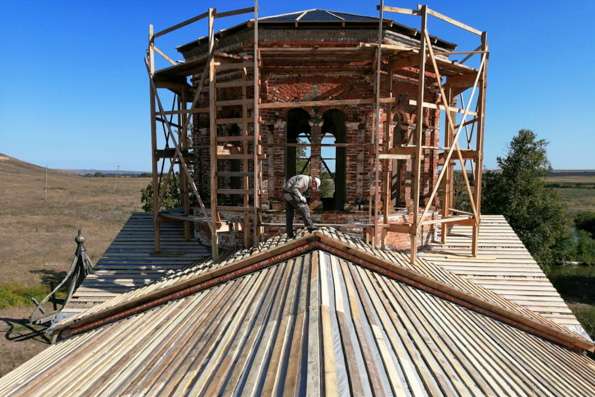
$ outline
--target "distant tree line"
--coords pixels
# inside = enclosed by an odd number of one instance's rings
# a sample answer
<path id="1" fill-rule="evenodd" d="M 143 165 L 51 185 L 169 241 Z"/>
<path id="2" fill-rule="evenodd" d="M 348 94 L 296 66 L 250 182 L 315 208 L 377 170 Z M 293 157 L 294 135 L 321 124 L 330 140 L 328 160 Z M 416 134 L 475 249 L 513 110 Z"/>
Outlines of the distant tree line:
<path id="1" fill-rule="evenodd" d="M 147 172 L 117 172 L 101 171 L 92 172 L 83 174 L 83 176 L 88 177 L 133 177 L 144 178 L 151 177 L 151 173 Z"/>

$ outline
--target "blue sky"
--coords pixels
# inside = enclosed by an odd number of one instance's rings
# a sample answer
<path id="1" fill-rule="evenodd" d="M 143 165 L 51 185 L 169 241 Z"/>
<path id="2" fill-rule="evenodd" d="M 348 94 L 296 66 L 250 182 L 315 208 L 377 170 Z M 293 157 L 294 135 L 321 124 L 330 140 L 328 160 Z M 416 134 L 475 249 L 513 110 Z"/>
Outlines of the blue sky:
<path id="1" fill-rule="evenodd" d="M 148 85 L 142 60 L 146 45 L 147 27 L 151 21 L 159 29 L 201 12 L 209 5 L 224 10 L 251 5 L 248 1 L 146 1 L 3 0 L 0 6 L 0 30 L 2 58 L 0 65 L 0 151 L 31 162 L 58 168 L 80 168 L 150 170 L 148 99 Z M 519 128 L 531 128 L 550 142 L 549 154 L 553 167 L 563 169 L 595 168 L 595 31 L 591 17 L 595 12 L 595 1 L 574 1 L 571 6 L 556 1 L 528 2 L 446 1 L 427 1 L 430 7 L 488 32 L 491 47 L 485 151 L 486 167 L 495 168 L 496 156 L 505 152 L 507 143 Z M 261 1 L 261 14 L 268 15 L 310 8 L 321 8 L 376 16 L 375 2 L 303 0 L 297 6 L 295 2 Z M 204 34 L 204 24 L 187 28 L 159 44 L 171 55 L 175 55 L 174 46 Z M 466 44 L 465 37 L 455 30 L 447 30 L 438 22 L 432 22 L 430 30 L 449 40 Z M 391 5 L 414 8 L 418 1 L 387 1 Z M 401 23 L 414 24 L 417 20 L 397 18 Z M 227 23 L 237 23 L 239 19 L 231 19 Z"/>

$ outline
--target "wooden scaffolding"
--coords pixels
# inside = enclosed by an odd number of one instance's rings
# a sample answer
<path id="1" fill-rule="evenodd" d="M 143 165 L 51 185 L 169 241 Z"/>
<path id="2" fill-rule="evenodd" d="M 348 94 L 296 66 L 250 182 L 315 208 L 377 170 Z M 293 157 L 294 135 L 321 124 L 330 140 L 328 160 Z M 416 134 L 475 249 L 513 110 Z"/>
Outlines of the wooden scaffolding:
<path id="1" fill-rule="evenodd" d="M 258 46 L 258 5 L 257 0 L 252 7 L 222 12 L 212 8 L 201 14 L 155 33 L 152 24 L 149 28 L 149 41 L 146 59 L 146 64 L 150 82 L 150 101 L 151 125 L 153 208 L 156 253 L 160 251 L 160 221 L 165 220 L 184 222 L 186 238 L 190 238 L 191 223 L 207 225 L 211 236 L 212 256 L 216 258 L 219 254 L 218 230 L 221 226 L 219 210 L 243 213 L 241 226 L 244 231 L 244 245 L 248 246 L 258 241 L 260 234 L 258 223 L 259 192 L 261 179 L 259 147 L 260 142 L 258 105 L 259 101 L 258 72 L 259 53 Z M 184 78 L 178 82 L 164 81 L 155 78 L 155 53 L 159 54 L 173 66 L 180 66 L 155 45 L 155 39 L 206 18 L 208 25 L 208 54 L 206 58 L 192 65 L 193 70 L 202 70 L 197 86 L 191 87 Z M 215 36 L 215 21 L 222 18 L 249 13 L 254 14 L 254 51 L 252 57 L 242 57 L 217 51 Z M 192 167 L 196 159 L 189 144 L 189 132 L 193 126 L 197 126 L 201 115 L 208 115 L 210 158 L 210 196 L 208 209 L 202 199 L 193 177 Z M 161 204 L 168 184 L 174 183 L 177 165 L 182 201 L 182 213 L 161 211 Z M 221 176 L 242 177 L 242 189 L 230 189 L 218 188 L 216 180 Z M 235 99 L 217 99 L 217 88 L 241 87 L 241 96 Z M 242 170 L 236 172 L 218 171 L 219 161 L 242 160 Z M 242 196 L 242 206 L 219 206 L 218 195 Z M 236 136 L 219 136 L 219 125 L 238 124 L 242 132 Z M 227 106 L 242 106 L 242 118 L 227 118 L 220 115 Z M 158 89 L 168 89 L 174 96 L 171 110 L 165 110 Z M 165 144 L 165 148 L 158 148 L 157 130 L 159 124 L 162 128 Z M 194 206 L 200 209 L 200 215 L 191 214 L 190 192 L 195 200 Z M 208 106 L 200 107 L 201 95 L 208 94 Z M 252 96 L 248 96 L 249 87 L 253 87 Z M 221 144 L 225 144 L 226 150 L 218 150 Z M 164 173 L 167 160 L 170 169 Z"/>
<path id="2" fill-rule="evenodd" d="M 370 51 L 374 59 L 374 97 L 358 99 L 335 99 L 289 102 L 262 102 L 259 97 L 260 87 L 259 73 L 262 66 L 261 52 L 273 57 L 275 53 L 307 54 L 308 48 L 259 48 L 258 3 L 249 8 L 223 12 L 211 8 L 199 15 L 155 33 L 151 24 L 146 62 L 150 83 L 154 225 L 155 229 L 155 250 L 159 252 L 159 224 L 164 219 L 184 222 L 188 239 L 191 223 L 207 225 L 210 231 L 213 258 L 219 255 L 218 230 L 222 227 L 221 211 L 240 213 L 245 247 L 258 242 L 266 225 L 261 222 L 262 151 L 259 110 L 305 107 L 374 105 L 373 141 L 370 146 L 373 160 L 369 201 L 369 223 L 362 225 L 369 233 L 375 246 L 383 246 L 387 232 L 409 234 L 411 243 L 411 261 L 415 261 L 423 227 L 439 228 L 442 241 L 446 242 L 449 227 L 456 224 L 473 225 L 472 255 L 477 254 L 481 204 L 481 183 L 488 53 L 487 34 L 424 6 L 413 9 L 386 6 L 383 0 L 379 6 L 378 41 L 351 48 L 311 48 L 329 54 L 336 52 L 342 56 Z M 405 66 L 417 70 L 417 97 L 407 104 L 416 108 L 415 140 L 405 145 L 395 145 L 392 140 L 393 117 L 398 101 L 392 87 L 398 69 Z M 175 62 L 154 44 L 157 38 L 201 20 L 208 21 L 208 50 L 206 55 L 185 65 Z M 215 36 L 215 21 L 224 17 L 251 13 L 254 39 L 252 56 L 242 56 L 217 51 Z M 468 51 L 449 51 L 447 56 L 436 54 L 428 28 L 428 17 L 433 17 L 479 37 L 479 47 Z M 202 199 L 192 173 L 193 162 L 196 158 L 189 143 L 189 131 L 196 126 L 201 115 L 208 117 L 209 143 L 209 200 Z M 413 162 L 411 181 L 413 194 L 413 204 L 406 222 L 391 221 L 392 185 L 393 166 L 402 160 Z M 420 17 L 418 48 L 396 46 L 385 42 L 385 12 Z M 183 200 L 181 213 L 160 211 L 162 198 L 177 166 Z M 156 79 L 154 58 L 156 53 L 161 56 L 175 68 L 184 68 L 186 76 L 194 76 L 194 87 L 188 84 L 186 78 L 177 81 Z M 442 144 L 428 146 L 423 139 L 430 129 L 423 126 L 424 114 L 429 111 L 442 113 L 446 122 L 439 126 Z M 439 176 L 430 182 L 428 195 L 423 193 L 421 164 L 424 156 L 437 156 Z M 454 207 L 455 171 L 462 175 L 471 210 L 465 211 Z M 241 177 L 241 189 L 219 188 L 218 176 Z M 242 87 L 237 98 L 217 99 L 217 89 L 228 87 Z M 241 160 L 241 171 L 218 170 L 218 165 L 227 160 Z M 165 110 L 159 93 L 160 88 L 174 93 L 171 110 Z M 241 132 L 236 135 L 223 135 L 218 126 L 237 124 Z M 224 110 L 229 106 L 241 106 L 241 117 L 229 118 Z M 165 148 L 158 148 L 157 130 L 160 125 L 165 139 Z M 227 196 L 240 196 L 241 200 L 231 200 L 241 205 L 225 205 Z M 437 97 L 426 94 L 429 88 L 440 93 Z M 204 106 L 201 96 L 208 95 L 208 106 Z M 468 64 L 479 56 L 478 67 Z M 199 215 L 191 214 L 191 206 L 199 209 Z M 464 56 L 459 60 L 450 60 L 451 56 Z M 165 173 L 165 164 L 169 160 L 169 171 Z"/>
<path id="3" fill-rule="evenodd" d="M 472 256 L 477 256 L 481 203 L 481 180 L 482 174 L 488 51 L 487 34 L 470 26 L 422 5 L 415 9 L 410 9 L 386 6 L 383 0 L 379 7 L 379 26 L 375 88 L 375 137 L 380 137 L 384 133 L 383 145 L 375 144 L 374 182 L 371 191 L 374 213 L 374 244 L 378 244 L 379 235 L 383 245 L 386 231 L 409 233 L 411 242 L 411 263 L 416 260 L 421 228 L 426 225 L 440 227 L 442 243 L 446 242 L 449 227 L 456 224 L 473 226 Z M 392 145 L 389 133 L 393 112 L 392 105 L 395 101 L 392 90 L 393 75 L 396 64 L 417 66 L 418 74 L 417 99 L 409 103 L 416 107 L 416 118 L 414 143 L 404 146 Z M 451 51 L 448 55 L 465 55 L 459 62 L 437 57 L 434 51 L 428 25 L 429 15 L 479 37 L 479 47 L 469 51 Z M 413 162 L 412 178 L 413 204 L 408 223 L 389 223 L 389 205 L 392 200 L 391 178 L 392 162 L 410 158 Z M 419 48 L 403 56 L 401 48 L 383 44 L 384 12 L 420 17 Z M 438 110 L 446 115 L 443 135 L 443 145 L 433 146 L 424 146 L 424 111 Z M 424 155 L 437 152 L 441 169 L 437 178 L 431 185 L 431 194 L 422 201 L 421 162 Z M 471 208 L 470 212 L 454 208 L 454 176 L 457 160 Z M 438 100 L 427 99 L 426 86 L 431 84 L 439 90 Z M 381 74 L 388 74 L 388 97 L 382 97 Z M 465 65 L 475 54 L 480 56 L 479 66 L 474 68 Z M 381 127 L 380 112 L 381 108 L 387 116 L 383 132 Z M 442 209 L 438 217 L 430 216 L 431 207 Z M 467 134 L 463 149 L 459 143 L 463 130 Z M 476 109 L 471 110 L 472 103 Z"/>

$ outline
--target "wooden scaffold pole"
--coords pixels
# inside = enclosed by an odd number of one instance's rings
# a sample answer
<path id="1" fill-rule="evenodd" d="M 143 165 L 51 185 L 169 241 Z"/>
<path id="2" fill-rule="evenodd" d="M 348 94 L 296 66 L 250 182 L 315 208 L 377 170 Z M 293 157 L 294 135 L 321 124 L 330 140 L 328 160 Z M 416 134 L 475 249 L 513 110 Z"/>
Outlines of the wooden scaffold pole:
<path id="1" fill-rule="evenodd" d="M 188 132 L 186 118 L 189 116 L 185 113 L 186 107 L 186 98 L 183 91 L 178 98 L 178 110 L 180 111 L 178 115 L 179 135 L 179 142 L 183 153 L 187 151 L 189 147 L 188 136 Z M 180 183 L 182 195 L 182 204 L 184 216 L 190 216 L 189 184 L 190 182 L 187 174 L 183 170 L 180 164 L 179 169 Z M 191 223 L 185 220 L 184 225 L 184 238 L 188 241 L 191 237 Z"/>
<path id="2" fill-rule="evenodd" d="M 441 213 L 443 219 L 444 219 L 451 215 L 451 206 L 453 206 L 454 188 L 454 170 L 451 161 L 444 161 L 443 167 L 447 169 L 445 175 L 443 196 L 441 206 L 442 204 Z M 444 139 L 445 147 L 450 147 L 453 143 L 453 139 L 454 131 L 451 127 L 451 123 L 446 123 L 445 128 L 445 137 Z M 444 245 L 447 241 L 447 237 L 450 226 L 446 223 L 440 224 L 441 230 L 441 241 Z M 449 88 L 448 93 L 448 104 L 445 106 L 452 107 L 453 105 L 452 88 Z M 450 117 L 454 118 L 454 112 L 452 112 Z"/>
<path id="3" fill-rule="evenodd" d="M 387 227 L 389 223 L 389 211 L 392 201 L 392 170 L 393 164 L 392 159 L 388 158 L 383 161 L 382 190 L 383 197 L 382 202 L 383 206 L 382 211 L 383 215 L 382 230 L 382 248 L 385 248 L 385 243 Z M 386 109 L 386 119 L 384 127 L 384 138 L 383 147 L 384 153 L 388 153 L 392 147 L 393 143 L 391 129 L 393 114 L 393 107 L 392 103 L 388 103 Z M 391 62 L 388 69 L 388 77 L 389 81 L 388 90 L 388 97 L 392 99 L 393 95 L 393 72 L 392 67 L 393 63 Z"/>
<path id="4" fill-rule="evenodd" d="M 482 183 L 483 150 L 485 123 L 486 90 L 487 88 L 487 71 L 489 54 L 488 50 L 487 33 L 483 32 L 481 36 L 481 49 L 483 52 L 484 62 L 483 69 L 481 69 L 481 79 L 479 84 L 478 107 L 478 121 L 476 137 L 476 150 L 477 154 L 475 159 L 474 200 L 477 211 L 473 228 L 472 243 L 472 255 L 477 257 L 478 251 L 478 243 L 481 218 L 481 205 Z"/>
<path id="5" fill-rule="evenodd" d="M 380 198 L 379 167 L 379 148 L 380 126 L 380 109 L 382 54 L 383 32 L 384 0 L 382 0 L 379 10 L 378 44 L 376 52 L 375 85 L 374 94 L 375 92 L 374 107 L 374 125 L 372 130 L 373 136 L 372 135 L 373 153 L 374 157 L 373 162 L 373 182 L 370 193 L 373 194 L 373 200 L 370 200 L 373 206 L 371 213 L 373 216 L 373 236 L 372 240 L 374 247 L 378 246 L 379 222 L 379 202 Z"/>
<path id="6" fill-rule="evenodd" d="M 209 120 L 210 164 L 210 206 L 211 212 L 210 216 L 213 227 L 211 229 L 211 245 L 212 257 L 215 258 L 219 257 L 217 227 L 215 221 L 218 217 L 217 200 L 217 143 L 216 106 L 216 87 L 215 83 L 216 78 L 215 59 L 213 55 L 214 51 L 214 28 L 215 8 L 208 8 L 208 39 L 209 61 Z"/>
<path id="7" fill-rule="evenodd" d="M 259 26 L 258 22 L 259 16 L 259 5 L 258 0 L 254 0 L 254 50 L 253 59 L 254 63 L 253 72 L 254 85 L 253 90 L 253 97 L 254 101 L 253 110 L 253 175 L 253 206 L 254 206 L 252 223 L 253 231 L 253 244 L 259 243 L 260 233 L 259 216 L 261 180 L 262 176 L 260 168 L 259 159 L 260 127 L 260 117 L 259 110 L 260 102 L 259 49 Z"/>
<path id="8" fill-rule="evenodd" d="M 419 54 L 420 58 L 419 63 L 417 104 L 416 121 L 415 146 L 415 155 L 413 158 L 413 205 L 412 222 L 410 230 L 410 239 L 411 245 L 410 260 L 413 265 L 416 261 L 417 253 L 418 235 L 420 224 L 419 213 L 419 209 L 421 190 L 421 170 L 422 150 L 424 127 L 423 129 L 425 79 L 426 69 L 426 42 L 424 38 L 426 34 L 427 26 L 427 7 L 424 5 L 419 8 L 419 14 L 421 18 L 421 36 Z"/>
<path id="9" fill-rule="evenodd" d="M 159 158 L 157 154 L 157 130 L 155 104 L 156 88 L 152 81 L 155 70 L 154 49 L 154 28 L 152 24 L 149 25 L 149 42 L 148 49 L 149 77 L 150 113 L 151 137 L 152 161 L 152 190 L 153 192 L 152 199 L 154 237 L 154 252 L 160 253 L 160 227 L 159 212 L 160 208 L 159 195 L 159 188 L 158 165 Z"/>

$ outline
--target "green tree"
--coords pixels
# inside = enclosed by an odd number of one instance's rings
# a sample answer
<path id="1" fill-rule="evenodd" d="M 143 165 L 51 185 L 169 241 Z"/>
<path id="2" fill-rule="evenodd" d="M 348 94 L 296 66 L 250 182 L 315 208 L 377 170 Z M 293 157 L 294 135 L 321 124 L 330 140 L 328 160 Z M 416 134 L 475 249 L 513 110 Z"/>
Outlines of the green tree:
<path id="1" fill-rule="evenodd" d="M 482 213 L 504 215 L 527 248 L 538 262 L 545 267 L 558 263 L 568 258 L 572 249 L 569 224 L 564 206 L 556 192 L 546 188 L 544 178 L 551 166 L 547 158 L 547 141 L 538 138 L 532 130 L 521 129 L 511 141 L 506 156 L 497 158 L 499 170 L 494 172 L 485 172 L 483 182 Z"/>
<path id="2" fill-rule="evenodd" d="M 179 178 L 177 174 L 173 176 L 169 175 L 164 176 L 164 180 L 162 181 L 161 188 L 165 190 L 165 194 L 163 194 L 161 202 L 161 209 L 170 209 L 182 207 L 181 200 L 181 196 Z M 145 188 L 141 190 L 141 199 L 142 207 L 145 212 L 152 212 L 153 198 L 153 187 L 151 182 Z"/>
<path id="3" fill-rule="evenodd" d="M 576 246 L 575 251 L 575 260 L 585 265 L 591 265 L 595 264 L 595 240 L 591 238 L 591 234 L 589 232 L 582 230 L 577 230 Z"/>
<path id="4" fill-rule="evenodd" d="M 577 229 L 585 231 L 589 233 L 591 238 L 595 238 L 595 212 L 588 211 L 584 211 L 577 214 L 575 218 L 575 224 Z"/>

